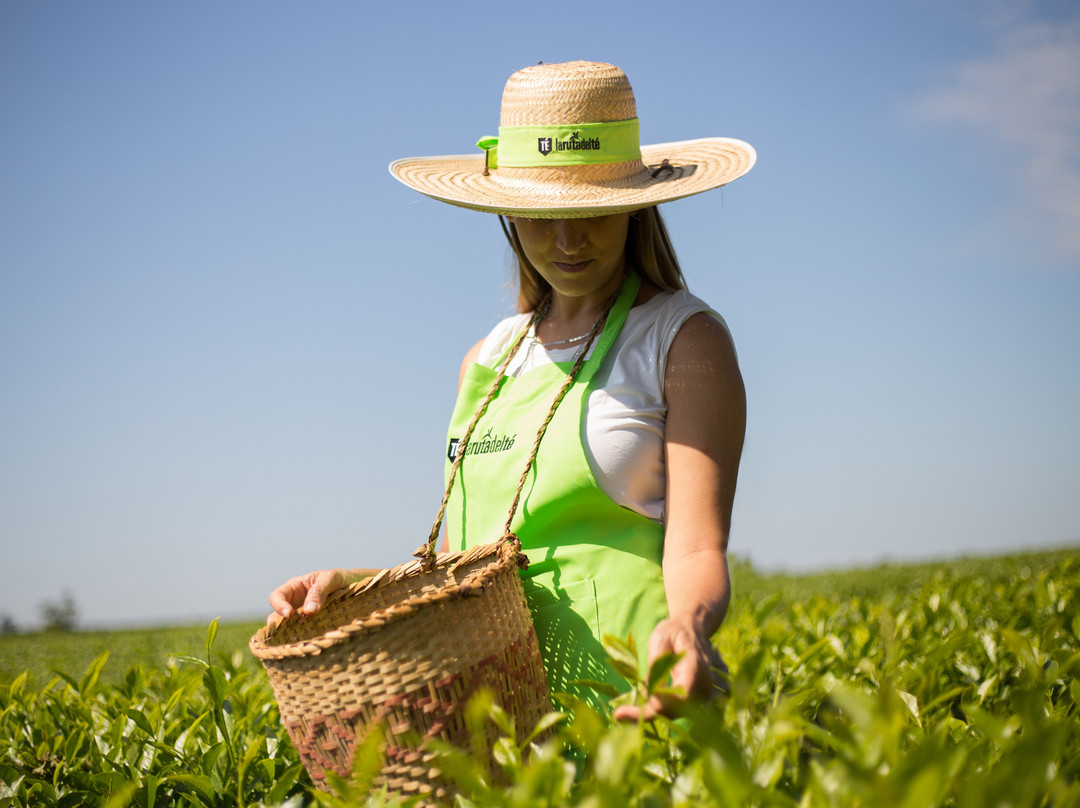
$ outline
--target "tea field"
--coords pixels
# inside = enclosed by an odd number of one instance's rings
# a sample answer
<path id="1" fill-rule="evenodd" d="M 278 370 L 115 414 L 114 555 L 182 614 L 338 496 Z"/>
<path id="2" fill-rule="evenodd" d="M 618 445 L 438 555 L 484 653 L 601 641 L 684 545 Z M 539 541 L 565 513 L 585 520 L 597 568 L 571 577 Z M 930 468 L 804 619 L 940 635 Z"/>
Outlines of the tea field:
<path id="1" fill-rule="evenodd" d="M 802 576 L 759 575 L 747 565 L 734 564 L 734 603 L 716 642 L 732 670 L 729 694 L 676 720 L 619 725 L 581 705 L 566 703 L 541 744 L 480 698 L 469 707 L 479 740 L 471 753 L 446 748 L 441 767 L 458 786 L 458 806 L 578 806 L 586 808 L 693 806 L 1011 806 L 1080 806 L 1080 552 L 1066 551 Z M 314 791 L 284 733 L 266 677 L 245 646 L 258 624 L 216 625 L 186 629 L 0 636 L 0 806 L 327 806 L 395 804 L 395 797 L 367 789 L 374 773 L 369 749 L 359 753 L 353 782 L 337 781 L 337 796 Z M 632 700 L 662 685 L 636 680 Z M 628 655 L 624 644 L 613 642 L 608 649 L 616 663 Z M 503 774 L 493 784 L 488 763 Z M 499 738 L 488 747 L 484 727 Z"/>

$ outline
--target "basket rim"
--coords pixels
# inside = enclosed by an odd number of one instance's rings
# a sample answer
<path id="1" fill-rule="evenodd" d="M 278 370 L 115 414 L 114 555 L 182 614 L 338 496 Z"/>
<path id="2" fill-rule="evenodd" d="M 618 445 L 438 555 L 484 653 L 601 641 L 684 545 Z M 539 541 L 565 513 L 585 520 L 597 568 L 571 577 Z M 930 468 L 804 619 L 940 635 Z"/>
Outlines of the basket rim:
<path id="1" fill-rule="evenodd" d="M 475 596 L 508 567 L 518 569 L 520 552 L 513 542 L 504 539 L 465 550 L 437 554 L 433 568 L 463 566 L 491 554 L 499 555 L 494 562 L 471 573 L 460 583 L 444 585 L 433 591 L 419 594 L 369 613 L 344 625 L 329 629 L 317 637 L 276 645 L 268 645 L 267 641 L 279 628 L 304 620 L 305 616 L 297 612 L 275 624 L 261 627 L 249 641 L 249 649 L 261 661 L 270 661 L 315 656 L 335 646 L 347 643 L 355 634 L 380 628 L 410 616 L 426 606 L 461 598 Z M 401 579 L 425 574 L 432 566 L 425 568 L 424 560 L 418 559 L 387 569 L 372 577 L 353 584 L 331 595 L 323 608 L 339 600 L 358 596 L 373 588 L 386 585 Z"/>

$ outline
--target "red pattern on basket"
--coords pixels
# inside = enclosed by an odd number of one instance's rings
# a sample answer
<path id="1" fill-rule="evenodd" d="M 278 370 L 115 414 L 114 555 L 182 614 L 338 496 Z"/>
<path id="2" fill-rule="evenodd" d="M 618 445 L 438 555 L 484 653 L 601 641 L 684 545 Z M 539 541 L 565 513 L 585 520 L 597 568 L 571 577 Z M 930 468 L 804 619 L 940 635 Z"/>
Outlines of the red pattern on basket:
<path id="1" fill-rule="evenodd" d="M 422 739 L 442 737 L 456 744 L 463 744 L 467 739 L 463 721 L 455 723 L 454 718 L 461 712 L 471 696 L 483 687 L 493 685 L 499 677 L 505 677 L 512 686 L 499 688 L 504 695 L 502 706 L 512 715 L 526 709 L 531 700 L 528 695 L 546 688 L 546 682 L 532 677 L 526 648 L 535 642 L 531 635 L 526 643 L 515 642 L 508 646 L 504 656 L 492 655 L 480 661 L 471 671 L 467 683 L 463 671 L 436 681 L 412 693 L 389 697 L 369 710 L 349 709 L 333 714 L 310 717 L 307 721 L 297 717 L 286 718 L 284 722 L 288 732 L 316 785 L 325 781 L 325 770 L 331 770 L 344 777 L 351 775 L 353 754 L 356 745 L 372 727 L 385 724 L 388 740 L 380 752 L 385 760 L 404 765 L 420 764 L 428 753 L 422 750 Z M 421 744 L 416 744 L 417 736 L 421 736 Z"/>

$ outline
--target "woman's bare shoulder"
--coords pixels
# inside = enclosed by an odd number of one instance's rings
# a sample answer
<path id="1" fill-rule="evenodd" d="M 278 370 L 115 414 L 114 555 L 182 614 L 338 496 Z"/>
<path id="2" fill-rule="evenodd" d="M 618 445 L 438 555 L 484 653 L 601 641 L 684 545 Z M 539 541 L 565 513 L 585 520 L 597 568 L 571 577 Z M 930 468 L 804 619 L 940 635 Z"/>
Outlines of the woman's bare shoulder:
<path id="1" fill-rule="evenodd" d="M 743 396 L 743 386 L 733 339 L 725 323 L 709 313 L 701 312 L 689 317 L 678 331 L 669 349 L 665 385 L 666 397 L 678 396 L 680 392 L 695 391 L 739 397 Z"/>
<path id="2" fill-rule="evenodd" d="M 689 316 L 681 326 L 675 336 L 670 349 L 669 358 L 727 360 L 737 365 L 737 358 L 733 339 L 726 323 L 720 316 L 710 312 L 700 311 Z"/>

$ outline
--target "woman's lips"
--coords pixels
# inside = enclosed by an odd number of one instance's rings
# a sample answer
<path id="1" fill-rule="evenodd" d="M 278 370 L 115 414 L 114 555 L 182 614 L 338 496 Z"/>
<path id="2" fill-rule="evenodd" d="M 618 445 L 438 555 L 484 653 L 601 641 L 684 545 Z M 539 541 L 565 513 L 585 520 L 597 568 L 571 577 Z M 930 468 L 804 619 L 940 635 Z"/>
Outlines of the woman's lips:
<path id="1" fill-rule="evenodd" d="M 591 263 L 591 259 L 579 262 L 553 262 L 554 266 L 561 271 L 572 274 L 578 273 L 584 271 Z"/>

